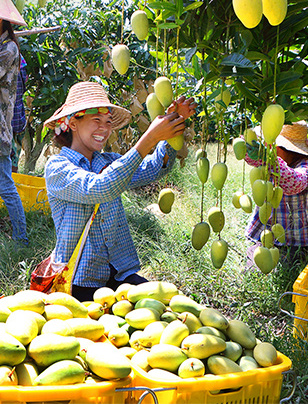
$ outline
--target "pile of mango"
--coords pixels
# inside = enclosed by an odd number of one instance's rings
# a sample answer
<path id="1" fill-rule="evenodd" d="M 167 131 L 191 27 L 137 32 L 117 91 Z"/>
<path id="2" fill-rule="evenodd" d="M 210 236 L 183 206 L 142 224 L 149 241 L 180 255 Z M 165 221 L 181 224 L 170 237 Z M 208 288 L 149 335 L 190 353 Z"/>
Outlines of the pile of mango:
<path id="1" fill-rule="evenodd" d="M 122 284 L 115 292 L 107 287 L 100 288 L 93 294 L 93 301 L 81 302 L 69 295 L 61 292 L 46 294 L 28 289 L 0 299 L 0 385 L 24 385 L 28 386 L 51 385 L 66 385 L 78 383 L 91 383 L 128 377 L 136 365 L 151 376 L 170 379 L 179 379 L 204 376 L 206 374 L 220 375 L 275 365 L 277 358 L 277 351 L 271 343 L 258 341 L 247 324 L 239 320 L 226 318 L 219 310 L 199 304 L 184 294 L 172 283 L 161 281 L 151 281 L 140 285 Z"/>

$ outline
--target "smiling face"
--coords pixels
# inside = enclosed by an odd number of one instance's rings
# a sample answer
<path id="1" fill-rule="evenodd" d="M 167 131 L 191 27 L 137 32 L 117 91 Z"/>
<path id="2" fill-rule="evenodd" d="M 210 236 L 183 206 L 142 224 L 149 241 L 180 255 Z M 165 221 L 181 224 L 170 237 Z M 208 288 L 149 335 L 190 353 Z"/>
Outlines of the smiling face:
<path id="1" fill-rule="evenodd" d="M 84 155 L 91 163 L 93 152 L 96 151 L 101 151 L 106 143 L 112 131 L 112 118 L 110 113 L 104 114 L 97 113 L 99 114 L 86 114 L 81 118 L 72 117 L 69 122 L 69 126 L 72 131 L 73 137 L 71 149 L 76 151 Z"/>

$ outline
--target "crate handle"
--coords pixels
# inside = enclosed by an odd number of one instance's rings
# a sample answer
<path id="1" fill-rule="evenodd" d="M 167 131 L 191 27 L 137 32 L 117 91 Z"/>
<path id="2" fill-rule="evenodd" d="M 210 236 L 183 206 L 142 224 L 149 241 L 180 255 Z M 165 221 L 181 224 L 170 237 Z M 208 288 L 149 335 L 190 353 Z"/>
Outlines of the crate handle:
<path id="1" fill-rule="evenodd" d="M 286 375 L 288 374 L 292 375 L 293 379 L 293 384 L 292 389 L 288 397 L 286 397 L 280 400 L 280 404 L 283 403 L 288 402 L 293 396 L 296 389 L 297 383 L 297 379 L 296 374 L 294 370 L 290 369 L 291 370 L 284 371 L 283 370 L 282 375 Z"/>
<path id="2" fill-rule="evenodd" d="M 152 389 L 147 387 L 139 386 L 141 387 L 123 388 L 116 388 L 115 391 L 117 392 L 121 391 L 124 392 L 140 390 L 144 391 L 144 392 L 140 397 L 137 404 L 141 404 L 144 398 L 149 394 L 151 394 L 153 398 L 154 402 L 154 404 L 159 404 L 158 401 L 157 397 L 154 391 L 157 389 Z M 157 390 L 159 390 L 158 388 Z"/>
<path id="3" fill-rule="evenodd" d="M 42 194 L 42 192 L 46 190 L 44 189 L 40 189 L 42 190 L 39 190 L 36 196 L 36 203 L 40 204 L 44 204 L 44 206 L 47 201 L 47 199 L 45 200 L 39 201 L 38 198 L 41 192 Z"/>
<path id="4" fill-rule="evenodd" d="M 281 308 L 281 302 L 283 298 L 287 295 L 295 295 L 304 297 L 308 297 L 306 294 L 302 294 L 294 292 L 284 292 L 280 297 L 278 303 L 278 307 L 280 310 L 282 312 L 293 318 L 304 321 L 308 321 L 306 318 L 299 317 L 294 315 L 287 311 Z"/>

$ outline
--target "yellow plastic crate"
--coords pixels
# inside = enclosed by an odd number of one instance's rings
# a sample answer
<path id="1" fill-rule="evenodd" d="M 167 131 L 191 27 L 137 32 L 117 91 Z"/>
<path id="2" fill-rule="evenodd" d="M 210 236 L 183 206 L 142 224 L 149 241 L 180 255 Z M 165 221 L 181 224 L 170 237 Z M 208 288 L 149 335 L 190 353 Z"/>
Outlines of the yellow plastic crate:
<path id="1" fill-rule="evenodd" d="M 295 305 L 294 318 L 294 335 L 299 336 L 299 337 L 308 341 L 308 265 L 301 273 L 293 285 L 293 289 L 294 293 L 292 297 L 292 301 Z"/>
<path id="2" fill-rule="evenodd" d="M 132 383 L 132 375 L 125 378 L 112 381 L 108 381 L 92 384 L 79 384 L 60 386 L 10 386 L 0 387 L 0 404 L 35 404 L 39 403 L 44 404 L 115 404 L 126 404 L 131 402 L 131 394 L 130 387 Z"/>
<path id="3" fill-rule="evenodd" d="M 133 386 L 144 386 L 149 388 L 155 392 L 159 404 L 275 404 L 280 402 L 281 389 L 283 378 L 283 372 L 288 372 L 291 367 L 292 363 L 289 358 L 278 352 L 277 363 L 273 366 L 265 368 L 261 368 L 249 371 L 218 376 L 212 375 L 207 375 L 197 378 L 184 379 L 179 381 L 175 380 L 167 380 L 150 378 L 147 373 L 137 366 L 133 365 L 134 376 L 133 381 Z M 136 390 L 132 393 L 136 401 L 141 398 L 143 404 L 153 404 L 153 399 L 150 394 L 143 393 Z M 216 394 L 213 393 L 218 390 L 221 391 Z"/>
<path id="4" fill-rule="evenodd" d="M 12 177 L 15 183 L 16 187 L 21 199 L 25 211 L 34 210 L 41 210 L 45 212 L 45 213 L 50 212 L 50 208 L 48 200 L 47 195 L 45 180 L 43 177 L 40 177 L 22 174 L 16 173 L 12 173 Z M 4 206 L 4 201 L 0 198 L 0 207 Z"/>

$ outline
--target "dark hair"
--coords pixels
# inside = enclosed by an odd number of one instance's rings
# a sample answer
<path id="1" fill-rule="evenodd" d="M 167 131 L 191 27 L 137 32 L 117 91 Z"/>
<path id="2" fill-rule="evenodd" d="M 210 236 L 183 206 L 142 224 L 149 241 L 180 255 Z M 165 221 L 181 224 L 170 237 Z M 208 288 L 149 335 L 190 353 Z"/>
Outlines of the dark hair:
<path id="1" fill-rule="evenodd" d="M 285 151 L 291 156 L 292 156 L 292 161 L 290 166 L 293 167 L 294 167 L 301 161 L 306 158 L 307 160 L 307 156 L 303 154 L 289 150 L 286 148 L 282 146 L 276 146 L 279 147 Z"/>
<path id="2" fill-rule="evenodd" d="M 11 22 L 6 20 L 3 20 L 2 24 L 2 28 L 3 32 L 8 31 L 9 37 L 13 42 L 15 42 L 18 48 L 19 56 L 19 62 L 21 58 L 20 55 L 20 48 L 18 40 L 16 36 L 15 35 Z"/>
<path id="3" fill-rule="evenodd" d="M 69 148 L 71 147 L 73 138 L 72 132 L 70 128 L 66 132 L 60 131 L 62 132 L 58 135 L 54 135 L 53 140 L 53 142 L 56 146 L 61 148 L 61 147 L 65 146 Z M 83 118 L 83 116 L 76 116 L 74 117 L 78 120 Z"/>

